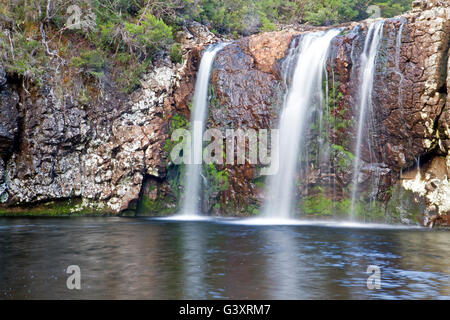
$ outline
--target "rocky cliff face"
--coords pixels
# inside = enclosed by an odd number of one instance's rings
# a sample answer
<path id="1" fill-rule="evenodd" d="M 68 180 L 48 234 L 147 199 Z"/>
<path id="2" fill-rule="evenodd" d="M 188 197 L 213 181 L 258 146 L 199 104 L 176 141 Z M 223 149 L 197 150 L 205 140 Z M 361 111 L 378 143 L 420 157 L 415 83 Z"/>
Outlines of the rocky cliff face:
<path id="1" fill-rule="evenodd" d="M 0 66 L 0 201 L 5 211 L 49 210 L 60 203 L 67 212 L 107 212 L 117 214 L 132 210 L 148 214 L 172 213 L 176 211 L 182 187 L 183 168 L 172 164 L 168 156 L 171 144 L 170 135 L 174 129 L 188 125 L 191 100 L 202 49 L 207 45 L 220 40 L 200 25 L 193 25 L 176 35 L 183 44 L 184 64 L 175 66 L 168 58 L 161 57 L 141 80 L 141 88 L 129 96 L 122 94 L 111 83 L 90 83 L 88 87 L 95 100 L 80 103 L 86 80 L 78 76 L 67 77 L 68 70 L 55 70 L 41 88 L 24 86 L 20 79 L 7 78 Z M 449 214 L 450 117 L 448 92 L 450 83 L 449 63 L 450 9 L 446 1 L 414 1 L 414 9 L 405 15 L 385 21 L 383 38 L 378 56 L 374 87 L 374 106 L 372 125 L 366 129 L 371 137 L 363 146 L 363 168 L 360 180 L 372 189 L 367 189 L 367 198 L 374 197 L 386 209 L 395 208 L 393 191 L 411 192 L 417 200 L 426 206 L 426 214 L 435 220 Z M 285 88 L 282 73 L 282 65 L 293 39 L 299 39 L 304 32 L 314 31 L 322 28 L 299 28 L 255 35 L 233 42 L 217 55 L 212 76 L 208 127 L 254 129 L 274 128 Z M 330 162 L 313 162 L 298 190 L 300 196 L 333 197 L 345 204 L 351 181 L 351 155 L 358 109 L 357 102 L 359 60 L 370 21 L 343 25 L 341 34 L 333 40 L 327 71 L 329 115 L 335 121 L 326 131 Z M 222 165 L 207 169 L 206 176 L 210 185 L 204 204 L 204 211 L 220 214 L 255 214 L 264 198 L 264 180 L 259 167 L 247 164 L 232 166 Z M 310 131 L 311 142 L 320 133 Z M 416 165 L 422 163 L 420 174 Z"/>
<path id="2" fill-rule="evenodd" d="M 161 57 L 151 68 L 150 72 L 142 77 L 141 88 L 128 97 L 107 80 L 94 82 L 79 75 L 71 75 L 70 70 L 62 68 L 46 76 L 43 87 L 32 86 L 28 89 L 19 79 L 8 79 L 2 67 L 0 69 L 0 198 L 5 212 L 17 212 L 94 213 L 119 213 L 131 208 L 135 209 L 140 196 L 149 180 L 164 181 L 167 171 L 167 154 L 163 149 L 168 137 L 170 119 L 191 93 L 198 59 L 199 48 L 218 39 L 202 26 L 194 25 L 177 36 L 183 37 L 184 65 L 174 65 L 168 57 Z M 82 97 L 87 87 L 92 101 L 85 102 Z"/>
<path id="3" fill-rule="evenodd" d="M 448 86 L 448 60 L 450 24 L 448 3 L 440 1 L 416 1 L 413 10 L 403 16 L 386 20 L 375 72 L 373 102 L 374 108 L 366 127 L 366 136 L 362 148 L 362 167 L 359 182 L 366 187 L 366 200 L 374 199 L 386 210 L 398 183 L 403 183 L 403 189 L 412 190 L 405 182 L 408 178 L 406 173 L 417 167 L 417 163 L 430 163 L 431 167 L 442 166 L 439 176 L 431 174 L 436 184 L 430 184 L 430 176 L 421 182 L 427 187 L 417 199 L 427 205 L 426 215 L 446 214 L 448 210 L 448 176 L 446 172 L 446 162 L 435 160 L 448 157 L 448 111 L 446 105 Z M 284 89 L 281 79 L 281 65 L 292 39 L 301 37 L 302 31 L 285 31 L 258 35 L 236 42 L 218 54 L 212 80 L 216 100 L 211 104 L 210 125 L 249 128 L 270 128 L 276 126 L 276 117 Z M 327 131 L 330 146 L 346 152 L 353 152 L 356 136 L 356 121 L 358 117 L 359 61 L 370 21 L 343 26 L 341 34 L 333 40 L 328 67 L 328 81 L 330 98 L 335 104 L 330 114 L 338 124 Z M 298 190 L 299 196 L 318 195 L 317 190 L 340 201 L 348 199 L 352 174 L 350 163 L 340 152 L 331 153 L 331 160 L 325 163 L 313 162 Z M 232 214 L 237 211 L 228 202 L 248 205 L 239 205 L 237 210 L 250 215 L 254 206 L 260 206 L 265 194 L 259 186 L 258 172 L 250 165 L 227 167 L 231 183 L 228 189 L 215 197 L 212 202 L 222 202 L 221 211 Z M 310 132 L 308 137 L 313 138 L 315 133 Z M 403 217 L 396 217 L 403 221 L 409 220 Z M 248 208 L 249 203 L 255 205 Z"/>

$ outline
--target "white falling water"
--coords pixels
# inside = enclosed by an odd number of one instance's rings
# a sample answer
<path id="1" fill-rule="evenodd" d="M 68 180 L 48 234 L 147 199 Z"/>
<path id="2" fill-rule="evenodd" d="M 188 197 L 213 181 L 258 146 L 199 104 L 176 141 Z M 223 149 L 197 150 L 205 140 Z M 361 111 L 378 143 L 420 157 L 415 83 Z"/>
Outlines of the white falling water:
<path id="1" fill-rule="evenodd" d="M 225 43 L 209 46 L 203 53 L 197 77 L 191 113 L 191 144 L 190 163 L 186 164 L 185 185 L 183 200 L 183 204 L 181 214 L 186 217 L 191 216 L 198 217 L 200 209 L 200 200 L 202 165 L 202 157 L 203 135 L 208 112 L 208 91 L 211 71 L 216 54 L 228 44 Z"/>
<path id="2" fill-rule="evenodd" d="M 350 218 L 355 219 L 356 214 L 355 209 L 356 201 L 358 194 L 358 180 L 360 172 L 361 158 L 361 147 L 364 134 L 364 128 L 367 128 L 366 114 L 372 107 L 372 97 L 374 74 L 376 63 L 376 59 L 380 42 L 382 37 L 383 31 L 384 21 L 376 21 L 370 25 L 365 41 L 364 48 L 360 58 L 361 64 L 360 71 L 359 102 L 359 113 L 357 137 L 357 141 L 355 149 L 355 156 L 353 166 L 353 177 L 352 181 L 353 185 Z"/>
<path id="3" fill-rule="evenodd" d="M 277 174 L 270 177 L 268 193 L 269 197 L 264 205 L 264 216 L 269 219 L 289 219 L 292 211 L 293 202 L 295 197 L 295 185 L 297 168 L 300 156 L 305 148 L 304 133 L 316 106 L 323 107 L 322 79 L 330 45 L 333 38 L 339 34 L 340 30 L 333 29 L 326 32 L 317 32 L 304 35 L 298 48 L 289 51 L 283 72 L 285 81 L 290 77 L 286 76 L 291 73 L 294 67 L 293 76 L 285 96 L 279 123 L 279 145 L 274 152 L 278 152 L 279 157 L 279 169 Z"/>

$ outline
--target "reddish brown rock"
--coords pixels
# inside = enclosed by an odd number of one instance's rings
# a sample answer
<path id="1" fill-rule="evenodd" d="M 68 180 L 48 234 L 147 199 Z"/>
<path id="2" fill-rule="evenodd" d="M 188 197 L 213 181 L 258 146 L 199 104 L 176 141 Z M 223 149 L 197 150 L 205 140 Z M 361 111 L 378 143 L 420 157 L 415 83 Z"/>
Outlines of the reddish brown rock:
<path id="1" fill-rule="evenodd" d="M 366 179 L 364 185 L 373 185 L 371 179 L 377 178 L 378 199 L 387 200 L 390 196 L 386 192 L 398 179 L 401 171 L 413 165 L 419 157 L 441 150 L 445 154 L 448 150 L 448 111 L 444 108 L 448 84 L 443 76 L 447 67 L 450 31 L 449 11 L 438 1 L 431 4 L 422 4 L 426 10 L 418 10 L 400 17 L 386 20 L 383 37 L 378 55 L 374 82 L 372 127 L 367 129 L 362 148 L 363 169 L 362 178 Z M 210 107 L 209 125 L 248 128 L 268 128 L 276 125 L 281 98 L 280 94 L 284 89 L 280 81 L 280 63 L 296 32 L 289 31 L 268 33 L 244 39 L 230 45 L 218 54 L 212 79 L 215 96 Z M 359 116 L 358 102 L 359 60 L 368 28 L 369 21 L 347 26 L 343 33 L 334 39 L 330 53 L 328 75 L 335 80 L 341 97 L 332 113 L 341 120 L 350 123 Z M 260 203 L 263 196 L 256 191 L 252 179 L 247 178 L 243 166 L 227 167 L 230 177 L 230 188 L 217 198 L 241 204 L 244 198 Z M 350 171 L 314 166 L 306 176 L 306 184 L 312 186 L 338 182 L 337 196 L 342 195 L 342 189 L 348 186 L 352 175 Z M 353 131 L 357 127 L 350 126 L 329 131 L 329 140 L 353 153 L 356 135 Z M 303 187 L 304 192 L 308 193 L 308 187 Z M 400 28 L 403 32 L 398 39 Z M 230 212 L 236 209 L 231 206 Z"/>
<path id="2" fill-rule="evenodd" d="M 276 57 L 283 57 L 285 52 L 280 51 L 280 42 L 284 43 L 283 48 L 287 50 L 291 33 L 284 33 L 280 41 L 269 41 L 267 37 L 244 39 L 231 44 L 226 47 L 217 55 L 212 76 L 211 84 L 214 94 L 210 102 L 208 128 L 217 128 L 225 134 L 225 129 L 252 129 L 256 130 L 274 128 L 276 124 L 277 114 L 279 110 L 281 98 L 279 75 L 276 70 L 280 68 L 276 65 L 279 61 Z M 249 165 L 247 161 L 246 165 L 227 165 L 225 169 L 228 175 L 229 189 L 209 196 L 214 198 L 209 200 L 210 208 L 216 203 L 220 202 L 221 206 L 220 214 L 248 214 L 248 208 L 260 203 L 260 195 L 256 191 L 254 179 L 258 177 L 259 170 L 253 165 Z M 256 39 L 261 39 L 265 43 L 260 46 L 255 46 Z M 274 54 L 264 58 L 264 52 L 273 50 Z"/>
<path id="3" fill-rule="evenodd" d="M 275 69 L 277 62 L 285 56 L 287 51 L 294 36 L 299 34 L 295 31 L 287 30 L 289 31 L 277 32 L 271 32 L 255 35 L 248 38 L 248 51 L 254 59 L 257 69 L 266 73 L 276 74 L 277 70 Z"/>

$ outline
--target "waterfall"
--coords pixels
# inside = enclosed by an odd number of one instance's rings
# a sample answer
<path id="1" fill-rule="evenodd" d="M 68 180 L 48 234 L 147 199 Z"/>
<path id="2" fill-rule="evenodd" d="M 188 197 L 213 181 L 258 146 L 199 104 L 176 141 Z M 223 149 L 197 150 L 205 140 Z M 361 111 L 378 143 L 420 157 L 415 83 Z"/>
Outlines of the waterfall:
<path id="1" fill-rule="evenodd" d="M 407 20 L 401 20 L 399 28 L 397 35 L 396 41 L 395 69 L 394 71 L 398 76 L 400 78 L 398 88 L 398 107 L 400 111 L 401 118 L 403 119 L 402 124 L 402 128 L 404 132 L 408 132 L 405 112 L 403 104 L 403 96 L 404 94 L 403 89 L 403 85 L 405 78 L 402 72 L 400 65 L 402 40 L 403 30 Z M 413 150 L 413 144 L 412 139 L 406 139 L 408 142 L 408 150 Z"/>
<path id="2" fill-rule="evenodd" d="M 217 44 L 209 46 L 203 53 L 196 81 L 190 120 L 191 126 L 191 142 L 190 163 L 186 165 L 185 182 L 185 186 L 183 198 L 182 215 L 189 216 L 198 216 L 200 209 L 201 187 L 203 134 L 207 117 L 209 101 L 208 100 L 208 93 L 211 71 L 216 54 L 228 44 L 226 43 Z"/>
<path id="3" fill-rule="evenodd" d="M 323 109 L 323 100 L 322 81 L 331 40 L 339 34 L 341 30 L 333 29 L 326 32 L 316 32 L 303 35 L 299 46 L 294 40 L 283 65 L 284 79 L 287 89 L 284 98 L 282 111 L 279 122 L 279 145 L 273 151 L 279 153 L 279 168 L 278 173 L 270 177 L 268 193 L 269 197 L 264 205 L 264 214 L 266 218 L 274 218 L 289 219 L 295 197 L 295 184 L 299 159 L 305 152 L 306 144 L 304 137 L 305 130 L 317 108 Z M 288 76 L 293 73 L 292 78 Z"/>
<path id="4" fill-rule="evenodd" d="M 355 208 L 358 192 L 358 188 L 361 160 L 361 147 L 364 134 L 363 130 L 366 125 L 367 128 L 366 114 L 372 111 L 372 96 L 374 75 L 379 44 L 382 37 L 383 31 L 384 21 L 376 21 L 370 25 L 365 41 L 364 48 L 360 58 L 361 63 L 360 71 L 359 104 L 359 113 L 357 137 L 357 141 L 355 149 L 355 156 L 353 166 L 353 177 L 352 181 L 353 185 L 351 207 L 351 220 L 355 219 Z"/>

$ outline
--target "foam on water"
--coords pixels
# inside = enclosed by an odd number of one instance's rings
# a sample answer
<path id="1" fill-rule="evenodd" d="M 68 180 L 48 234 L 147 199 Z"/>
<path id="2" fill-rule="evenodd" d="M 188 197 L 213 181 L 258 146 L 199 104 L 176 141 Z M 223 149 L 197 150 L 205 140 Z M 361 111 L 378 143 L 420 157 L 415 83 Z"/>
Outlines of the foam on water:
<path id="1" fill-rule="evenodd" d="M 321 227 L 342 228 L 369 229 L 418 229 L 422 227 L 413 226 L 394 225 L 375 223 L 363 223 L 344 221 L 329 220 L 325 221 L 314 220 L 296 219 L 278 219 L 256 218 L 239 219 L 235 218 L 237 219 L 226 221 L 220 221 L 221 223 L 225 223 L 237 225 L 258 226 L 317 226 Z"/>
<path id="2" fill-rule="evenodd" d="M 179 222 L 186 221 L 192 221 L 196 222 L 205 221 L 210 221 L 214 220 L 214 217 L 200 215 L 192 214 L 186 214 L 182 213 L 184 214 L 178 214 L 173 216 L 156 218 L 150 218 L 153 220 L 172 221 L 181 221 Z"/>
<path id="3" fill-rule="evenodd" d="M 424 229 L 423 227 L 417 226 L 394 225 L 379 223 L 362 223 L 349 221 L 327 220 L 311 220 L 301 219 L 256 217 L 248 218 L 220 217 L 193 215 L 174 215 L 174 216 L 158 218 L 148 218 L 148 220 L 183 222 L 207 222 L 221 224 L 248 226 L 300 226 L 323 227 L 335 228 L 356 229 L 374 229 L 397 230 L 403 230 Z"/>

